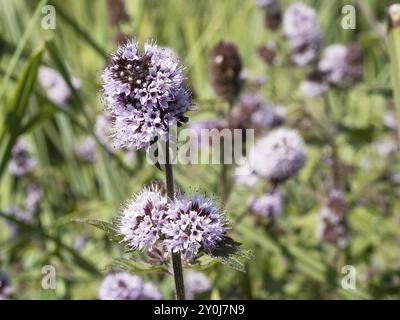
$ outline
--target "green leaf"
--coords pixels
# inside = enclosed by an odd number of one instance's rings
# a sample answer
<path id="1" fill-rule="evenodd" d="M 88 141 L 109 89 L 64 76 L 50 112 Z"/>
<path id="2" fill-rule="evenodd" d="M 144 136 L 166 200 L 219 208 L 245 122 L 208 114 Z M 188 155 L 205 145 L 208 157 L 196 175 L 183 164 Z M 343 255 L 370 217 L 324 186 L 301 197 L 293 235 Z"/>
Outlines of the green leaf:
<path id="1" fill-rule="evenodd" d="M 7 105 L 7 109 L 5 113 L 5 120 L 0 135 L 0 178 L 4 171 L 10 155 L 11 150 L 19 135 L 23 134 L 26 127 L 23 120 L 26 118 L 26 112 L 29 101 L 37 75 L 37 73 L 43 52 L 44 48 L 42 44 L 37 50 L 35 50 L 31 57 L 25 65 L 19 77 L 14 91 L 10 100 Z"/>
<path id="2" fill-rule="evenodd" d="M 187 267 L 189 268 L 197 270 L 205 270 L 215 265 L 219 260 L 212 257 L 208 255 L 202 255 Z"/>
<path id="3" fill-rule="evenodd" d="M 390 60 L 390 68 L 393 90 L 395 103 L 396 107 L 397 119 L 398 125 L 400 122 L 400 27 L 398 19 L 400 18 L 393 14 L 391 15 L 389 9 L 389 19 L 392 26 L 389 30 L 388 41 L 387 40 L 388 45 Z M 398 131 L 399 136 L 400 138 L 400 129 Z"/>
<path id="4" fill-rule="evenodd" d="M 165 272 L 166 270 L 164 267 L 151 265 L 147 263 L 134 261 L 124 258 L 119 258 L 121 259 L 115 259 L 112 264 L 108 265 L 106 269 L 112 268 L 116 268 L 132 273 L 136 273 L 141 272 L 139 273 L 150 272 Z"/>
<path id="5" fill-rule="evenodd" d="M 75 31 L 78 36 L 94 49 L 103 59 L 107 60 L 108 56 L 105 50 L 102 49 L 95 41 L 91 36 L 90 33 L 81 28 L 76 21 L 63 10 L 60 6 L 56 6 L 56 11 L 58 16 Z"/>
<path id="6" fill-rule="evenodd" d="M 123 236 L 117 233 L 115 229 L 113 224 L 108 222 L 103 221 L 94 219 L 75 219 L 71 222 L 83 223 L 91 225 L 101 230 L 105 231 L 108 238 L 112 241 L 118 243 L 122 243 L 123 241 Z"/>
<path id="7" fill-rule="evenodd" d="M 222 263 L 222 264 L 226 265 L 231 268 L 238 271 L 245 272 L 245 263 L 249 260 L 254 257 L 253 252 L 250 250 L 244 249 L 241 244 L 237 242 L 230 238 L 226 238 L 226 240 L 215 250 L 214 250 L 210 256 L 216 259 Z"/>
<path id="8" fill-rule="evenodd" d="M 3 80 L 2 78 L 2 85 L 0 88 L 0 101 L 3 97 L 3 96 L 7 89 L 8 82 L 13 72 L 16 68 L 19 61 L 22 53 L 26 44 L 30 39 L 32 32 L 36 30 L 35 26 L 38 22 L 41 12 L 42 8 L 48 0 L 42 0 L 37 6 L 31 18 L 23 35 L 19 41 L 18 40 L 18 45 L 14 54 L 8 66 Z"/>

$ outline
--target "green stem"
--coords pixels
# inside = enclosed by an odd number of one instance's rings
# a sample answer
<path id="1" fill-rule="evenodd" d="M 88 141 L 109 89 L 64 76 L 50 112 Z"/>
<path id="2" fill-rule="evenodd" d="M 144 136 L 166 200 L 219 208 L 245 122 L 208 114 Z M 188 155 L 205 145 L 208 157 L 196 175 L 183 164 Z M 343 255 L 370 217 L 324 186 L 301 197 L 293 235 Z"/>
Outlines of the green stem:
<path id="1" fill-rule="evenodd" d="M 171 251 L 173 271 L 174 283 L 175 281 L 176 296 L 177 300 L 185 300 L 185 294 L 183 274 L 183 270 L 182 265 L 181 256 L 179 252 L 175 253 Z M 170 201 L 172 201 L 174 197 L 174 189 L 173 174 L 172 165 L 169 159 L 169 144 L 167 140 L 166 147 L 166 158 L 165 171 L 166 183 L 167 195 Z"/>

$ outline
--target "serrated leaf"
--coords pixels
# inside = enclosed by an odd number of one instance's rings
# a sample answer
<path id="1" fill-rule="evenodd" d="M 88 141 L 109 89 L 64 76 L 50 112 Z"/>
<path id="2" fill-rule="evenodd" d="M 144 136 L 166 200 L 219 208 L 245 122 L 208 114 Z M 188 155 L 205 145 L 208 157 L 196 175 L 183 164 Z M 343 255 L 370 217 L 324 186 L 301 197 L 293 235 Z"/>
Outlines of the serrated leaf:
<path id="1" fill-rule="evenodd" d="M 82 223 L 88 224 L 93 226 L 106 232 L 107 237 L 112 241 L 118 243 L 122 243 L 123 241 L 123 236 L 117 233 L 115 229 L 113 224 L 108 222 L 94 219 L 74 219 L 73 222 Z"/>
<path id="2" fill-rule="evenodd" d="M 112 264 L 108 265 L 105 269 L 113 268 L 117 268 L 131 273 L 144 272 L 165 272 L 166 270 L 165 268 L 161 266 L 153 265 L 143 262 L 139 262 L 130 260 L 125 258 L 121 258 L 119 259 L 115 259 Z"/>
<path id="3" fill-rule="evenodd" d="M 242 245 L 230 238 L 226 238 L 223 242 L 217 249 L 212 252 L 211 257 L 212 257 L 220 261 L 221 263 L 226 265 L 233 269 L 238 271 L 245 272 L 245 262 L 249 260 L 254 256 L 251 250 L 248 250 L 241 247 Z"/>
<path id="4" fill-rule="evenodd" d="M 188 266 L 189 268 L 201 271 L 201 270 L 205 270 L 215 265 L 219 260 L 208 255 L 202 255 L 202 256 L 196 259 L 196 261 Z"/>

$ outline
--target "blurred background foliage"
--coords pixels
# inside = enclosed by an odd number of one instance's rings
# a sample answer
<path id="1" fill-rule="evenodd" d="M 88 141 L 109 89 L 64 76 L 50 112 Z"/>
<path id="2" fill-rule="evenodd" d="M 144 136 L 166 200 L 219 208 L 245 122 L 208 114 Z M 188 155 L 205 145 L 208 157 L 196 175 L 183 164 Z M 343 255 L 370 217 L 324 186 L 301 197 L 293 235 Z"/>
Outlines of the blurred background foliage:
<path id="1" fill-rule="evenodd" d="M 150 181 L 163 178 L 162 173 L 146 161 L 139 151 L 133 161 L 126 161 L 121 154 L 111 154 L 98 142 L 96 149 L 96 162 L 84 163 L 77 158 L 73 149 L 83 136 L 94 135 L 95 118 L 104 108 L 100 92 L 100 70 L 106 65 L 108 54 L 115 49 L 115 36 L 118 31 L 134 36 L 141 42 L 154 38 L 159 46 L 172 47 L 182 59 L 195 99 L 195 107 L 189 119 L 212 118 L 227 108 L 226 103 L 215 96 L 209 82 L 207 65 L 209 50 L 221 39 L 234 42 L 238 47 L 248 79 L 266 75 L 266 81 L 259 91 L 265 100 L 286 106 L 289 125 L 300 130 L 307 143 L 307 162 L 300 174 L 284 186 L 284 213 L 277 222 L 278 231 L 270 225 L 257 222 L 247 211 L 247 200 L 251 192 L 245 186 L 233 185 L 226 207 L 228 217 L 234 225 L 232 236 L 254 251 L 255 258 L 246 265 L 247 273 L 240 273 L 218 264 L 204 271 L 211 280 L 212 290 L 202 298 L 287 299 L 345 299 L 400 298 L 400 225 L 399 178 L 391 179 L 399 170 L 399 155 L 383 156 L 377 151 L 376 139 L 394 136 L 383 122 L 384 113 L 393 106 L 389 59 L 384 37 L 377 31 L 385 27 L 385 8 L 393 1 L 371 0 L 361 1 L 364 7 L 374 18 L 379 28 L 372 28 L 371 22 L 361 10 L 357 10 L 357 29 L 345 31 L 341 26 L 341 7 L 358 1 L 303 1 L 316 8 L 325 44 L 357 42 L 364 51 L 364 80 L 345 92 L 333 91 L 320 98 L 305 100 L 298 92 L 298 87 L 305 74 L 303 69 L 286 65 L 268 66 L 256 55 L 256 48 L 271 39 L 278 43 L 278 59 L 283 61 L 288 51 L 281 32 L 265 29 L 263 12 L 251 0 L 142 0 L 126 1 L 126 10 L 131 19 L 117 26 L 109 26 L 105 1 L 46 1 L 0 0 L 0 177 L 0 269 L 9 273 L 13 284 L 13 299 L 92 299 L 111 259 L 122 255 L 120 249 L 109 242 L 102 233 L 90 227 L 71 223 L 72 218 L 93 218 L 109 221 L 115 217 L 120 204 Z M 345 263 L 355 266 L 357 271 L 357 290 L 343 290 L 340 284 L 343 274 L 338 270 L 337 247 L 319 242 L 315 236 L 318 211 L 328 191 L 325 182 L 330 172 L 323 160 L 333 147 L 343 168 L 341 173 L 350 209 L 348 213 L 350 231 Z M 219 170 L 218 165 L 198 165 L 186 166 L 177 164 L 175 168 L 176 185 L 184 191 L 200 190 L 211 196 L 217 194 Z M 68 84 L 72 93 L 70 101 L 62 108 L 51 101 L 36 80 L 39 66 L 49 66 L 59 72 Z M 43 191 L 43 196 L 33 224 L 15 221 L 3 212 L 6 207 L 22 206 L 28 182 L 33 179 L 39 182 Z M 7 171 L 7 164 L 17 138 L 23 136 L 37 162 L 34 173 L 26 178 L 16 178 Z M 57 272 L 57 290 L 41 289 L 42 265 L 55 265 Z M 143 277 L 154 280 L 166 298 L 172 297 L 173 280 L 163 274 L 143 273 Z M 42 7 L 47 3 L 56 7 L 56 30 L 45 30 L 41 27 Z M 11 222 L 19 226 L 19 235 L 13 238 L 6 224 Z M 76 90 L 72 84 L 72 76 L 81 79 L 81 90 Z M 280 1 L 283 10 L 294 1 Z"/>

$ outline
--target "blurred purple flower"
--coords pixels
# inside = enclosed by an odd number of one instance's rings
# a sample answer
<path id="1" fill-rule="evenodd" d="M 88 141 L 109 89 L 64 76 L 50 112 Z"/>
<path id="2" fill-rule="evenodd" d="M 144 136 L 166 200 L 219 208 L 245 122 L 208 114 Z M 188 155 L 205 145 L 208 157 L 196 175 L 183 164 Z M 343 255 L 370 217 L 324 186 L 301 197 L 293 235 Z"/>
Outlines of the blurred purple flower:
<path id="1" fill-rule="evenodd" d="M 69 100 L 71 95 L 71 91 L 68 85 L 62 76 L 55 70 L 51 68 L 44 66 L 40 66 L 38 73 L 38 78 L 41 85 L 44 89 L 49 99 L 54 103 L 62 107 L 65 107 Z M 73 88 L 77 90 L 81 89 L 81 82 L 77 77 L 72 77 L 71 80 Z"/>
<path id="2" fill-rule="evenodd" d="M 249 156 L 250 158 L 250 162 L 255 173 L 274 182 L 282 182 L 299 171 L 303 166 L 306 159 L 306 155 L 303 140 L 296 130 L 284 128 L 280 128 L 272 131 L 257 141 Z"/>
<path id="3" fill-rule="evenodd" d="M 156 300 L 161 299 L 161 295 L 156 287 L 151 283 L 143 283 L 143 280 L 139 277 L 135 275 L 132 275 L 126 272 L 118 272 L 120 273 L 111 274 L 107 275 L 103 280 L 99 288 L 98 292 L 98 296 L 100 300 Z"/>
<path id="4" fill-rule="evenodd" d="M 0 300 L 2 300 L 8 297 L 12 292 L 11 280 L 8 274 L 2 271 L 0 271 Z"/>
<path id="5" fill-rule="evenodd" d="M 239 102 L 233 109 L 231 113 L 231 125 L 235 128 L 265 130 L 271 129 L 282 124 L 284 121 L 285 108 L 263 103 L 261 96 L 255 93 L 248 92 L 241 95 Z"/>
<path id="6" fill-rule="evenodd" d="M 315 70 L 308 74 L 305 80 L 303 80 L 300 86 L 300 90 L 302 94 L 306 97 L 314 97 L 318 96 L 322 94 L 327 90 L 328 90 L 328 86 L 325 82 L 324 75 L 323 73 L 317 70 Z"/>
<path id="7" fill-rule="evenodd" d="M 283 201 L 281 192 L 277 191 L 267 193 L 258 198 L 254 200 L 250 203 L 250 210 L 255 214 L 263 217 L 267 217 L 273 220 L 277 219 L 281 215 L 282 211 Z"/>
<path id="8" fill-rule="evenodd" d="M 38 182 L 34 182 L 29 184 L 26 190 L 25 207 L 29 212 L 35 212 L 39 209 L 39 204 L 43 195 L 43 191 L 39 183 Z"/>
<path id="9" fill-rule="evenodd" d="M 12 149 L 11 154 L 11 158 L 8 164 L 8 169 L 12 175 L 17 176 L 23 176 L 32 171 L 36 165 L 36 161 L 32 157 L 26 145 L 22 139 L 18 139 Z"/>
<path id="10" fill-rule="evenodd" d="M 159 290 L 153 283 L 149 282 L 145 283 L 144 282 L 143 289 L 141 295 L 141 300 L 161 300 L 162 298 L 161 294 Z"/>
<path id="11" fill-rule="evenodd" d="M 326 204 L 320 209 L 318 217 L 317 234 L 317 238 L 321 241 L 325 241 L 336 245 L 339 247 L 344 247 L 347 243 L 347 221 L 346 217 L 347 213 L 347 206 L 344 198 L 343 193 L 337 190 L 332 190 L 329 195 Z"/>
<path id="12" fill-rule="evenodd" d="M 32 214 L 33 212 L 23 210 L 19 208 L 15 207 L 9 207 L 5 209 L 4 208 L 4 213 L 9 216 L 23 223 L 30 224 L 34 223 L 33 222 L 33 218 Z M 11 221 L 7 220 L 6 225 L 9 229 L 13 237 L 14 237 L 18 236 L 20 228 L 19 228 L 18 224 L 15 223 Z"/>
<path id="13" fill-rule="evenodd" d="M 74 148 L 74 152 L 77 158 L 85 162 L 90 163 L 94 163 L 95 161 L 96 146 L 96 142 L 94 138 L 90 136 L 87 136 L 82 139 L 79 142 Z"/>
<path id="14" fill-rule="evenodd" d="M 292 52 L 292 58 L 293 62 L 301 66 L 309 63 L 317 57 L 322 41 L 322 34 L 318 23 L 316 11 L 312 8 L 302 3 L 298 2 L 289 6 L 284 15 L 283 22 L 283 31 L 289 42 L 289 46 Z"/>
<path id="15" fill-rule="evenodd" d="M 185 291 L 186 299 L 191 300 L 195 297 L 196 294 L 202 293 L 207 291 L 211 289 L 211 284 L 207 276 L 206 277 L 203 273 L 196 271 L 190 271 L 185 277 Z"/>

